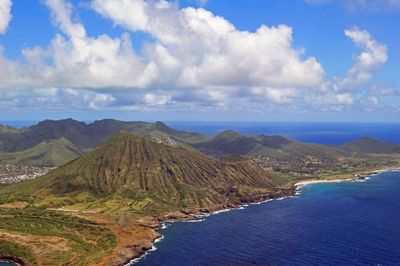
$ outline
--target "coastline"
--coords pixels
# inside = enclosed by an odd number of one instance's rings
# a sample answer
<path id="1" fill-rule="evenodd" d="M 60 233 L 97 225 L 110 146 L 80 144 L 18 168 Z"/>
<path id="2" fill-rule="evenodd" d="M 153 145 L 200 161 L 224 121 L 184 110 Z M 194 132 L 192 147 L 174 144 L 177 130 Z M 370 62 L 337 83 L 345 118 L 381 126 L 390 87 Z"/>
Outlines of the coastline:
<path id="1" fill-rule="evenodd" d="M 180 212 L 184 214 L 182 218 L 176 217 L 171 217 L 172 219 L 163 220 L 159 219 L 159 224 L 157 227 L 153 227 L 154 230 L 165 228 L 165 222 L 201 222 L 204 217 L 219 213 L 242 208 L 251 204 L 262 204 L 260 203 L 296 196 L 298 188 L 304 185 L 316 183 L 335 183 L 349 181 L 365 180 L 367 176 L 374 175 L 388 171 L 400 170 L 399 166 L 393 167 L 376 170 L 354 173 L 352 178 L 332 179 L 315 179 L 300 181 L 290 185 L 291 187 L 285 189 L 291 192 L 284 195 L 270 194 L 265 194 L 253 196 L 255 200 L 242 202 L 239 204 L 226 204 L 225 207 L 215 208 L 210 211 L 209 209 L 202 209 L 192 210 L 188 212 L 185 210 L 174 212 L 175 213 Z M 151 248 L 145 249 L 141 249 L 143 253 L 139 256 L 133 258 L 121 265 L 131 266 L 138 262 L 150 252 L 156 250 L 154 244 L 162 240 L 164 236 L 160 234 L 160 236 L 152 242 Z"/>
<path id="2" fill-rule="evenodd" d="M 294 184 L 294 186 L 298 187 L 309 184 L 318 183 L 335 183 L 347 181 L 361 180 L 358 178 L 347 178 L 345 179 L 317 179 L 301 181 Z"/>
<path id="3" fill-rule="evenodd" d="M 4 262 L 11 263 L 13 265 L 20 266 L 25 265 L 25 262 L 23 260 L 16 257 L 6 256 L 0 256 L 0 262 Z"/>
<path id="4" fill-rule="evenodd" d="M 282 199 L 295 196 L 297 188 L 295 185 L 288 188 L 282 188 L 277 191 L 278 192 L 253 195 L 249 196 L 247 200 L 237 201 L 232 201 L 217 205 L 211 208 L 192 209 L 186 210 L 174 211 L 166 214 L 157 220 L 155 225 L 154 220 L 148 225 L 160 236 L 152 241 L 151 247 L 136 247 L 134 253 L 140 253 L 140 256 L 135 256 L 121 264 L 117 265 L 125 265 L 128 266 L 133 265 L 139 261 L 150 252 L 156 250 L 154 244 L 162 240 L 165 237 L 155 231 L 159 229 L 166 228 L 165 223 L 182 222 L 200 222 L 204 221 L 204 217 L 236 209 L 241 209 L 252 204 L 259 204 L 270 201 Z M 112 264 L 112 261 L 108 261 L 105 265 L 115 265 L 117 264 Z"/>
<path id="5" fill-rule="evenodd" d="M 365 180 L 367 176 L 375 175 L 383 172 L 390 171 L 394 171 L 399 169 L 399 167 L 390 167 L 392 168 L 387 168 L 371 171 L 365 172 L 361 172 L 353 174 L 354 177 L 350 178 L 346 178 L 326 179 L 313 179 L 301 181 L 295 183 L 294 186 L 298 187 L 309 184 L 318 183 L 335 183 L 348 181 Z"/>
<path id="6" fill-rule="evenodd" d="M 124 246 L 114 252 L 113 257 L 108 257 L 97 265 L 133 265 L 139 261 L 150 252 L 156 250 L 154 244 L 162 240 L 164 236 L 156 231 L 157 230 L 165 228 L 165 223 L 178 222 L 203 222 L 205 217 L 223 212 L 229 211 L 235 209 L 241 209 L 252 204 L 259 204 L 270 201 L 282 199 L 298 195 L 298 188 L 304 185 L 315 183 L 331 183 L 348 181 L 365 180 L 367 176 L 374 175 L 387 171 L 400 170 L 399 166 L 377 170 L 354 173 L 352 178 L 332 179 L 314 179 L 301 181 L 287 184 L 286 187 L 276 188 L 276 191 L 268 193 L 252 195 L 239 199 L 228 201 L 224 203 L 207 208 L 189 209 L 185 209 L 168 212 L 159 217 L 153 217 L 140 221 L 143 227 L 151 228 L 152 235 L 145 239 L 136 240 L 131 242 L 128 246 Z M 6 261 L 16 265 L 25 265 L 24 261 L 17 258 L 0 258 L 0 261 Z"/>

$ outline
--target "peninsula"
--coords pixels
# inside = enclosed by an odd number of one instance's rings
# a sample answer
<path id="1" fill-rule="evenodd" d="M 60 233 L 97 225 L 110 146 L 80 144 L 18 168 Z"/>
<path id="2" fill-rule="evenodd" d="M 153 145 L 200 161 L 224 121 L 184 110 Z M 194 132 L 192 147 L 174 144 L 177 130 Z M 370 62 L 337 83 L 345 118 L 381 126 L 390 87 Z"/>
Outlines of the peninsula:
<path id="1" fill-rule="evenodd" d="M 77 123 L 71 120 L 45 122 L 31 128 L 20 130 L 10 130 L 0 135 L 0 139 L 18 139 L 21 133 L 28 140 L 36 140 L 19 148 L 8 143 L 8 152 L 3 152 L 8 163 L 14 153 L 24 154 L 28 157 L 19 157 L 19 164 L 24 161 L 40 167 L 51 162 L 30 156 L 39 144 L 53 142 L 50 134 L 46 140 L 39 139 L 44 135 L 31 133 L 46 124 L 47 129 L 64 139 L 62 143 L 69 143 L 78 149 L 85 147 L 90 151 L 47 173 L 34 179 L 0 187 L 0 254 L 2 258 L 12 258 L 27 265 L 51 264 L 122 265 L 144 254 L 160 236 L 154 229 L 160 228 L 165 221 L 197 220 L 196 215 L 207 214 L 226 209 L 237 208 L 244 204 L 285 197 L 294 195 L 297 186 L 311 182 L 337 181 L 357 178 L 356 174 L 366 173 L 375 169 L 399 166 L 400 155 L 396 153 L 396 144 L 390 144 L 380 153 L 367 153 L 365 146 L 373 146 L 376 140 L 364 139 L 355 143 L 350 147 L 302 143 L 279 136 L 259 136 L 241 135 L 232 131 L 224 132 L 214 137 L 207 137 L 199 134 L 174 130 L 159 122 L 153 124 L 137 122 L 126 123 L 110 120 L 93 123 L 100 124 L 130 125 L 131 131 L 141 132 L 142 137 L 120 129 L 97 148 L 90 148 L 83 136 L 69 129 Z M 97 127 L 99 140 L 112 131 L 106 133 Z M 60 151 L 58 158 L 64 160 Z M 94 136 L 91 143 L 97 143 Z M 80 124 L 84 129 L 89 125 Z M 48 152 L 58 151 L 51 148 Z"/>

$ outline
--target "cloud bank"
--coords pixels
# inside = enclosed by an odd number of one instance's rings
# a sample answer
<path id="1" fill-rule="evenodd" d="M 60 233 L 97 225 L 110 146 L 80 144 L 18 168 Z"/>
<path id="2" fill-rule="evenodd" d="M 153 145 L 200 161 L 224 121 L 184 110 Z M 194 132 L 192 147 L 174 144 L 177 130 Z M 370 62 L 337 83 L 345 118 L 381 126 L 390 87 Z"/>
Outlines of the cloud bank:
<path id="1" fill-rule="evenodd" d="M 180 8 L 178 3 L 161 0 L 91 0 L 90 9 L 128 31 L 115 39 L 107 35 L 89 36 L 83 24 L 77 20 L 74 6 L 66 0 L 44 0 L 43 3 L 51 10 L 51 22 L 61 30 L 50 42 L 48 47 L 27 47 L 22 52 L 24 61 L 11 61 L 0 54 L 0 101 L 4 106 L 33 105 L 31 101 L 44 101 L 49 106 L 62 107 L 61 99 L 74 102 L 76 108 L 119 110 L 145 110 L 163 107 L 177 110 L 218 108 L 228 110 L 252 107 L 256 108 L 303 108 L 307 106 L 333 106 L 336 110 L 355 103 L 354 93 L 365 85 L 376 91 L 379 86 L 372 83 L 373 75 L 387 62 L 387 47 L 379 43 L 367 32 L 357 28 L 347 29 L 344 33 L 361 51 L 344 78 L 328 79 L 321 63 L 314 57 L 305 57 L 304 49 L 294 48 L 292 43 L 293 29 L 287 25 L 271 26 L 261 25 L 255 32 L 241 31 L 226 19 L 202 8 Z M 151 36 L 153 41 L 145 42 L 139 52 L 133 48 L 130 34 L 134 32 L 142 32 Z"/>

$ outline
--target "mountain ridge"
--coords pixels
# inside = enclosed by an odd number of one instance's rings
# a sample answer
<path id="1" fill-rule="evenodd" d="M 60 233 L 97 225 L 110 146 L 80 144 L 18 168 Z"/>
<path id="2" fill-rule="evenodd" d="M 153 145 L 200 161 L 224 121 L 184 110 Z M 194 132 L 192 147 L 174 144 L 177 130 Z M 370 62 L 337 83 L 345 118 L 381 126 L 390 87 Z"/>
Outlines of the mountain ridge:
<path id="1" fill-rule="evenodd" d="M 251 160 L 236 162 L 226 162 L 182 149 L 156 143 L 134 135 L 125 131 L 120 131 L 111 137 L 101 146 L 41 177 L 23 184 L 17 184 L 0 189 L 0 192 L 29 194 L 33 193 L 36 197 L 72 195 L 70 200 L 73 201 L 74 196 L 89 192 L 94 198 L 118 197 L 122 195 L 125 199 L 129 198 L 132 204 L 154 209 L 169 209 L 172 205 L 176 209 L 180 207 L 193 207 L 198 208 L 215 206 L 228 200 L 239 201 L 244 201 L 256 191 L 260 193 L 266 193 L 274 190 L 275 183 L 266 171 Z"/>
<path id="2" fill-rule="evenodd" d="M 350 150 L 361 153 L 385 153 L 389 154 L 396 153 L 400 153 L 400 144 L 399 144 L 392 142 L 385 142 L 375 138 L 362 137 L 358 139 L 352 142 L 350 142 L 344 143 L 340 146 Z"/>
<path id="3" fill-rule="evenodd" d="M 97 120 L 88 124 L 70 119 L 62 120 L 44 120 L 35 125 L 19 129 L 4 126 L 0 127 L 0 157 L 7 158 L 14 158 L 17 154 L 26 156 L 20 160 L 4 160 L 0 163 L 24 163 L 37 166 L 60 166 L 77 157 L 83 153 L 99 147 L 108 138 L 119 131 L 124 130 L 153 141 L 176 147 L 181 147 L 194 152 L 200 152 L 213 157 L 222 158 L 238 155 L 254 158 L 292 161 L 313 158 L 317 160 L 337 160 L 344 157 L 365 156 L 369 153 L 387 153 L 391 154 L 400 153 L 400 144 L 383 142 L 365 137 L 350 143 L 345 143 L 339 146 L 324 144 L 305 143 L 287 138 L 279 135 L 246 135 L 230 130 L 224 131 L 214 136 L 205 136 L 199 133 L 181 131 L 170 128 L 162 122 L 158 121 L 154 123 L 138 122 L 127 122 L 110 119 Z M 30 159 L 32 154 L 37 154 L 38 147 L 50 142 L 54 141 L 56 147 L 52 149 L 61 151 L 56 155 L 59 159 L 51 161 L 44 157 L 49 151 L 43 151 L 43 158 Z M 72 154 L 66 147 L 67 145 L 57 142 L 61 138 L 66 139 L 76 152 Z"/>
<path id="4" fill-rule="evenodd" d="M 11 157 L 12 153 L 23 152 L 30 154 L 36 151 L 28 151 L 43 142 L 54 141 L 61 138 L 66 138 L 78 151 L 87 151 L 95 148 L 99 146 L 108 138 L 119 131 L 124 130 L 149 139 L 156 139 L 160 142 L 164 141 L 172 143 L 190 150 L 194 150 L 191 146 L 187 144 L 187 140 L 205 139 L 208 138 L 198 133 L 187 132 L 175 130 L 170 128 L 161 122 L 152 123 L 140 122 L 126 122 L 110 119 L 98 120 L 88 124 L 71 119 L 66 119 L 62 120 L 44 120 L 35 125 L 19 129 L 5 130 L 0 130 L 0 153 L 5 157 Z M 63 160 L 59 160 L 52 166 L 61 166 L 72 158 L 69 156 Z M 78 157 L 82 153 L 78 152 L 74 158 Z M 58 148 L 62 151 L 62 146 Z"/>

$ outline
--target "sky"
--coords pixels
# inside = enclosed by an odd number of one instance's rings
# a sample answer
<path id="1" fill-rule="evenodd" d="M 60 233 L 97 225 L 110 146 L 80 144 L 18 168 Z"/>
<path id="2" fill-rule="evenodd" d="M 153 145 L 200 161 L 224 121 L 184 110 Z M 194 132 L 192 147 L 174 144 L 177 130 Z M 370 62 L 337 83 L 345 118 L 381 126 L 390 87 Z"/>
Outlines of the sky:
<path id="1" fill-rule="evenodd" d="M 181 0 L 177 1 L 157 0 L 0 0 L 0 121 L 13 120 L 32 120 L 73 118 L 86 121 L 105 118 L 152 121 L 161 120 L 178 121 L 319 121 L 400 122 L 400 85 L 398 81 L 400 66 L 400 0 Z"/>

